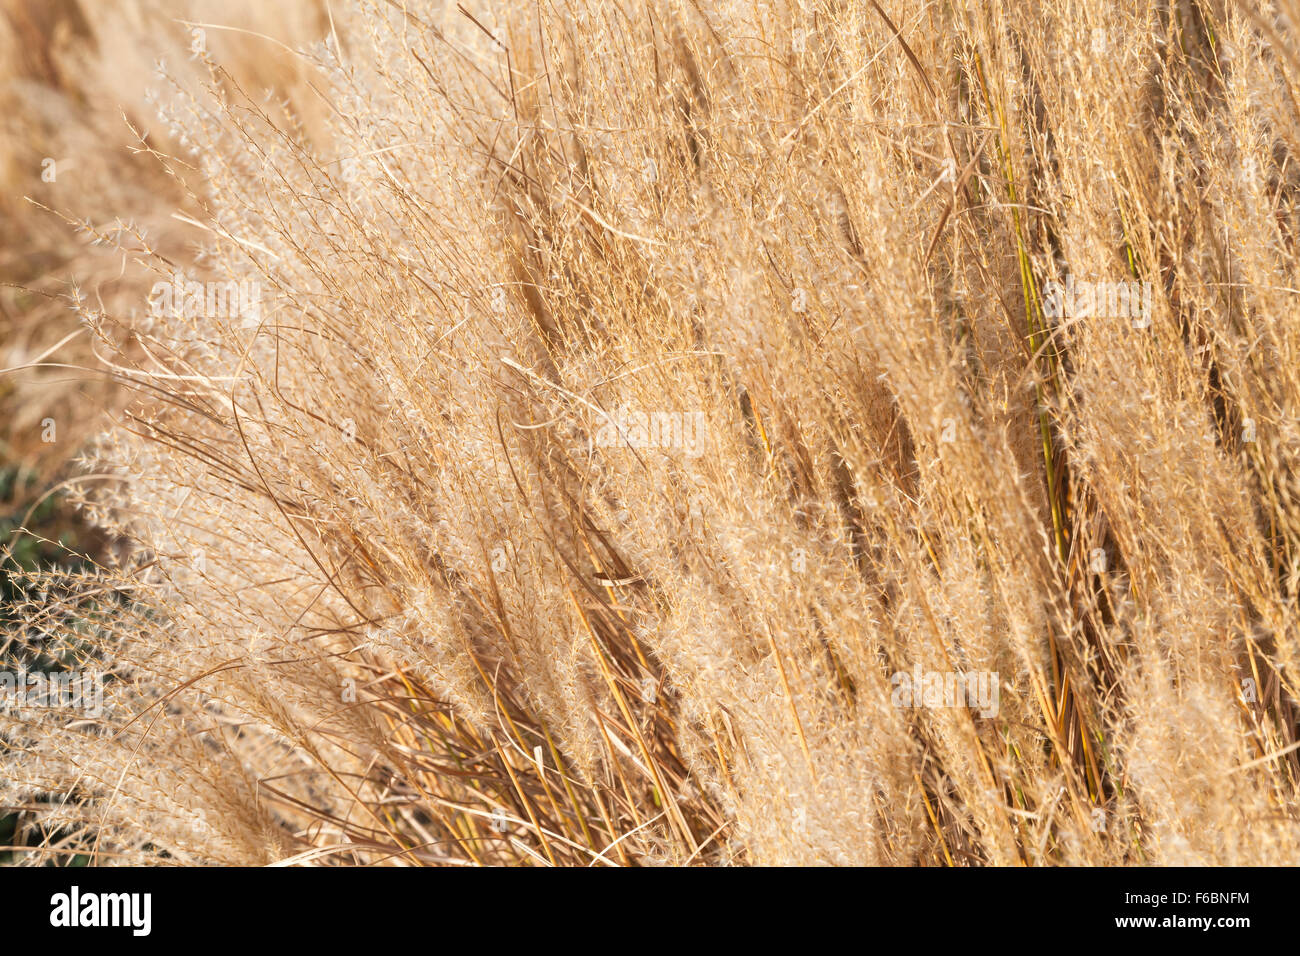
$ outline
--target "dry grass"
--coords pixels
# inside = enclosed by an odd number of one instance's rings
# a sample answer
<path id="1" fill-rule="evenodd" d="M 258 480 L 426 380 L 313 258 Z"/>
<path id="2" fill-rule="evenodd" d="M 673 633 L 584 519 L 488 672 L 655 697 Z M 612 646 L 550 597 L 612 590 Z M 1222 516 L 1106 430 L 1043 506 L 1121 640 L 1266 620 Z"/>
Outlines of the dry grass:
<path id="1" fill-rule="evenodd" d="M 87 453 L 79 495 L 90 519 L 130 544 L 96 576 L 50 576 L 11 646 L 69 653 L 113 672 L 103 719 L 53 710 L 1 718 L 0 800 L 55 836 L 33 861 L 80 851 L 104 862 L 1079 864 L 1291 864 L 1300 859 L 1296 593 L 1300 585 L 1300 264 L 1296 252 L 1300 5 L 1088 3 L 692 2 L 446 3 L 334 3 L 328 41 L 304 46 L 295 62 L 320 111 L 304 122 L 248 93 L 216 53 L 201 58 L 207 91 L 178 77 L 158 100 L 174 150 L 148 150 L 207 244 L 188 277 L 260 284 L 260 315 L 83 306 L 98 358 L 137 398 Z M 895 673 L 996 674 L 998 707 L 896 706 Z M 123 227 L 88 226 L 146 290 L 182 264 L 120 213 Z M 1150 311 L 1056 309 L 1052 283 L 1148 283 Z M 608 441 L 627 411 L 653 413 L 651 441 Z"/>

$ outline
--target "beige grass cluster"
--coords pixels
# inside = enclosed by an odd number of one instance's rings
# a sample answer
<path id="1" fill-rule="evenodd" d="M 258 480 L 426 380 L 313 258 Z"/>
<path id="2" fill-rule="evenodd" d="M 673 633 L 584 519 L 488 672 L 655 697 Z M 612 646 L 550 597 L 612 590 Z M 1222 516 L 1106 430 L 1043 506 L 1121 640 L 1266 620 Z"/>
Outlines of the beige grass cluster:
<path id="1" fill-rule="evenodd" d="M 209 73 L 193 47 L 205 47 L 249 93 L 275 88 L 310 129 L 318 129 L 324 106 L 307 85 L 311 66 L 281 52 L 273 36 L 304 42 L 325 30 L 326 16 L 314 0 L 269 4 L 251 0 L 0 0 L 0 327 L 0 444 L 0 461 L 19 461 L 44 477 L 58 475 L 70 453 L 104 425 L 99 411 L 119 409 L 122 393 L 110 379 L 74 373 L 95 362 L 87 336 L 74 334 L 79 327 L 69 308 L 78 298 L 126 318 L 139 311 L 150 284 L 135 270 L 124 270 L 121 253 L 110 245 L 93 243 L 80 225 L 91 223 L 106 231 L 125 223 L 146 232 L 153 247 L 173 261 L 188 263 L 197 231 L 174 217 L 189 190 L 204 188 L 196 175 L 177 180 L 140 148 L 141 136 L 157 148 L 175 149 L 152 106 L 151 81 L 161 61 L 172 78 L 195 88 Z M 42 441 L 43 422 L 51 417 L 57 424 L 57 441 Z"/>
<path id="2" fill-rule="evenodd" d="M 250 96 L 210 54 L 208 93 L 165 83 L 158 101 L 177 155 L 155 159 L 189 185 L 183 215 L 204 225 L 207 246 L 186 280 L 257 284 L 261 308 L 243 316 L 180 296 L 160 316 L 82 309 L 104 365 L 139 388 L 129 412 L 88 452 L 81 494 L 90 517 L 133 544 L 94 578 L 51 578 L 18 643 L 63 643 L 112 674 L 103 719 L 58 711 L 0 718 L 0 800 L 55 833 L 45 854 L 95 852 L 97 861 L 403 863 L 1262 864 L 1300 861 L 1295 676 L 1300 668 L 1300 309 L 1296 227 L 1300 10 L 1295 4 L 1012 2 L 584 0 L 476 3 L 334 2 L 321 42 L 301 49 L 329 136 Z M 899 706 L 896 673 L 996 674 L 999 706 Z M 137 231 L 95 229 L 148 282 L 171 283 L 180 265 Z M 1142 294 L 1062 307 L 1060 292 L 1093 282 Z"/>

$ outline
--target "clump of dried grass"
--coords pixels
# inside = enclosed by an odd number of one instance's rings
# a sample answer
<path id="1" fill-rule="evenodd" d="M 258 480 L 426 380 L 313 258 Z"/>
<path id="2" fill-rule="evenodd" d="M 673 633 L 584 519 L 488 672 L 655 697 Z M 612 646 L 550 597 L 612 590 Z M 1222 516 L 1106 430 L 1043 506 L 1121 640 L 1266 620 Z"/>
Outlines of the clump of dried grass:
<path id="1" fill-rule="evenodd" d="M 48 485 L 76 449 L 105 424 L 101 412 L 119 410 L 124 396 L 112 379 L 75 373 L 95 363 L 91 344 L 75 314 L 76 302 L 138 319 L 151 283 L 142 271 L 126 269 L 113 243 L 96 242 L 96 231 L 116 237 L 124 225 L 146 233 L 153 248 L 173 262 L 189 263 L 199 230 L 172 217 L 190 191 L 204 188 L 199 178 L 180 167 L 170 176 L 141 146 L 141 137 L 155 149 L 178 150 L 155 115 L 150 81 L 162 67 L 174 81 L 198 89 L 208 70 L 192 48 L 205 47 L 249 94 L 276 88 L 308 131 L 319 128 L 320 101 L 307 86 L 309 66 L 280 50 L 268 35 L 301 39 L 317 36 L 327 20 L 314 2 L 271 5 L 220 0 L 103 0 L 89 4 L 75 0 L 0 0 L 0 215 L 5 228 L 0 247 L 0 367 L 8 370 L 0 383 L 0 458 L 22 462 Z M 43 423 L 52 419 L 56 425 L 54 441 Z"/>
<path id="2" fill-rule="evenodd" d="M 334 13 L 328 41 L 302 52 L 328 108 L 329 146 L 244 95 L 212 59 L 213 96 L 176 86 L 163 107 L 185 163 L 199 176 L 188 214 L 209 228 L 202 277 L 262 283 L 257 320 L 171 311 L 145 328 L 86 309 L 105 361 L 140 387 L 140 400 L 94 450 L 82 499 L 89 515 L 135 545 L 100 576 L 51 578 L 20 642 L 54 641 L 68 620 L 96 619 L 77 651 L 113 669 L 108 716 L 96 722 L 4 721 L 6 794 L 60 833 L 58 850 L 117 860 L 498 863 L 1276 863 L 1297 859 L 1295 665 L 1300 539 L 1295 223 L 1294 20 L 1207 1 L 1134 11 L 1121 4 L 715 3 L 644 0 L 620 7 L 577 0 L 561 5 L 362 2 Z M 896 707 L 893 674 L 995 672 L 999 708 Z M 1152 284 L 1150 322 L 1048 308 L 1047 289 L 1066 278 Z M 174 266 L 127 230 L 107 239 L 164 282 Z M 610 421 L 644 411 L 659 442 L 609 442 Z"/>

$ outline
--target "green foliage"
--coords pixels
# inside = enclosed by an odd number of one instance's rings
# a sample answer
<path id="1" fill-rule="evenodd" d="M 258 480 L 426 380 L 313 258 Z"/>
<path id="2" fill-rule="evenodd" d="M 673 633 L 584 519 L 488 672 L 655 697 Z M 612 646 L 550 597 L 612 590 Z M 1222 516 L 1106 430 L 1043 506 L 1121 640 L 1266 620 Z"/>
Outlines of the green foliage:
<path id="1" fill-rule="evenodd" d="M 85 568 L 90 562 L 75 552 L 77 542 L 76 519 L 60 495 L 47 493 L 36 484 L 33 473 L 11 463 L 0 469 L 0 594 L 0 629 L 7 637 L 24 623 L 24 607 L 33 597 L 23 578 L 31 572 L 58 567 L 74 570 Z M 23 666 L 55 670 L 66 668 L 82 649 L 80 640 L 60 642 L 60 650 L 40 654 L 37 661 L 23 660 Z M 18 840 L 19 814 L 0 812 L 0 847 L 14 846 Z M 17 653 L 7 639 L 0 641 L 0 669 L 15 663 Z M 14 851 L 0 849 L 0 866 L 16 862 Z M 67 865 L 85 865 L 86 857 L 80 855 Z M 50 862 L 57 863 L 61 860 L 54 854 Z"/>

